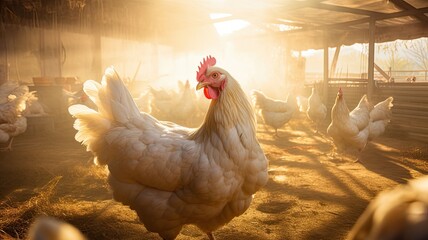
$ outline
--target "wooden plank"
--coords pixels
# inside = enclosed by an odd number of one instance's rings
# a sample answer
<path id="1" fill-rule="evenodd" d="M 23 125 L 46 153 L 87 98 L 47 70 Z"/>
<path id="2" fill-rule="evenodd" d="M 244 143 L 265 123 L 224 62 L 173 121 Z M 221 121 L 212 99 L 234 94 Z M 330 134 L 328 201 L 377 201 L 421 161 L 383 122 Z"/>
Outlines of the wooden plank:
<path id="1" fill-rule="evenodd" d="M 398 102 L 394 103 L 392 104 L 394 104 L 393 108 L 402 109 L 407 109 L 411 110 L 424 111 L 428 113 L 428 105 L 424 104 L 413 104 Z M 428 127 L 428 122 L 427 125 Z"/>
<path id="2" fill-rule="evenodd" d="M 421 134 L 410 132 L 412 133 L 407 134 L 410 136 L 408 136 L 409 138 L 417 140 L 423 142 L 428 142 L 428 135 L 426 134 Z"/>
<path id="3" fill-rule="evenodd" d="M 424 104 L 427 104 L 428 102 L 428 98 L 415 97 L 411 97 L 395 95 L 394 98 L 394 102 L 397 103 L 401 102 L 404 103 Z"/>
<path id="4" fill-rule="evenodd" d="M 397 128 L 398 125 L 399 127 L 400 129 L 405 131 L 409 133 L 416 133 L 427 134 L 428 136 L 428 128 L 424 127 L 420 127 L 405 125 L 399 125 L 396 124 L 392 125 L 391 123 L 391 125 L 387 127 L 390 127 L 390 129 Z"/>
<path id="5" fill-rule="evenodd" d="M 353 8 L 336 5 L 332 5 L 323 3 L 313 3 L 308 5 L 310 6 L 308 7 L 312 7 L 314 8 L 327 10 L 339 12 L 345 12 L 359 15 L 376 16 L 382 15 L 383 13 L 356 8 Z"/>
<path id="6" fill-rule="evenodd" d="M 422 93 L 426 93 L 428 91 L 428 87 L 417 87 L 413 88 L 404 87 L 400 88 L 383 88 L 377 89 L 379 93 L 386 92 L 394 92 L 401 93 L 399 92 L 415 93 L 419 94 Z"/>
<path id="7" fill-rule="evenodd" d="M 337 30 L 339 28 L 346 28 L 355 25 L 357 25 L 365 23 L 369 23 L 371 19 L 377 20 L 377 21 L 394 18 L 398 18 L 402 17 L 409 16 L 421 13 L 427 13 L 428 11 L 428 6 L 423 8 L 414 9 L 410 10 L 406 10 L 398 12 L 381 14 L 374 17 L 365 17 L 360 19 L 332 24 L 328 24 L 321 26 L 310 26 L 305 28 L 294 30 L 287 31 L 282 34 L 286 34 L 284 35 L 298 33 L 313 30 L 328 30 L 333 29 Z"/>
<path id="8" fill-rule="evenodd" d="M 380 89 L 415 89 L 424 88 L 428 88 L 428 84 L 422 83 L 420 82 L 403 84 L 391 83 L 387 84 L 378 82 L 376 86 Z"/>
<path id="9" fill-rule="evenodd" d="M 410 122 L 408 121 L 417 122 L 422 122 L 426 123 L 428 120 L 428 116 L 426 115 L 411 115 L 404 113 L 400 113 L 394 112 L 392 113 L 392 117 L 391 119 L 399 121 L 403 121 Z"/>
<path id="10" fill-rule="evenodd" d="M 405 109 L 392 108 L 392 111 L 393 115 L 398 113 L 399 114 L 413 116 L 411 117 L 417 116 L 421 116 L 428 117 L 428 113 L 422 111 L 418 111 Z"/>
<path id="11" fill-rule="evenodd" d="M 396 6 L 401 9 L 406 10 L 415 10 L 416 8 L 410 4 L 405 1 L 401 0 L 388 0 L 391 2 Z M 428 23 L 428 18 L 427 16 L 420 12 L 413 15 L 414 17 L 423 23 Z"/>

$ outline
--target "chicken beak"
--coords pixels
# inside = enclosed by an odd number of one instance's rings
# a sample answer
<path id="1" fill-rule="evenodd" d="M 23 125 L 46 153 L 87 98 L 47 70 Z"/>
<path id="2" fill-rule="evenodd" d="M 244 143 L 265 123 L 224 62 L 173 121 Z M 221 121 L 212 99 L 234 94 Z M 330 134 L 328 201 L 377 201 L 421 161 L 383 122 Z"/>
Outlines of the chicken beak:
<path id="1" fill-rule="evenodd" d="M 207 83 L 201 82 L 199 82 L 196 87 L 196 90 L 199 90 L 207 85 Z"/>

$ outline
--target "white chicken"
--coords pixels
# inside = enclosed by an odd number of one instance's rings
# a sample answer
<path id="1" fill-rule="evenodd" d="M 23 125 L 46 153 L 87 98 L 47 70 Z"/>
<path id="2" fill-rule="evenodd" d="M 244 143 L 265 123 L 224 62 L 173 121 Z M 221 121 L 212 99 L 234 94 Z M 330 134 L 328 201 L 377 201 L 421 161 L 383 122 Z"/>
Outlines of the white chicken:
<path id="1" fill-rule="evenodd" d="M 27 119 L 23 116 L 19 116 L 15 122 L 13 123 L 4 123 L 0 124 L 0 143 L 8 143 L 8 145 L 4 148 L 0 148 L 0 151 L 11 151 L 12 149 L 12 144 L 14 137 L 15 137 L 25 132 L 27 128 Z"/>
<path id="2" fill-rule="evenodd" d="M 386 191 L 381 193 L 372 201 L 353 227 L 347 239 L 352 240 L 373 240 L 384 239 L 423 240 L 428 239 L 428 177 L 425 176 L 418 179 L 412 180 L 405 185 L 401 185 L 392 190 Z"/>
<path id="3" fill-rule="evenodd" d="M 392 100 L 393 102 L 393 97 L 388 97 L 387 99 L 375 105 L 373 109 L 371 110 L 370 115 L 369 136 L 369 140 L 372 140 L 376 138 L 384 133 L 387 125 L 389 124 L 391 117 L 392 114 L 391 109 L 393 107 Z"/>
<path id="4" fill-rule="evenodd" d="M 196 120 L 197 104 L 197 98 L 194 89 L 192 89 L 188 80 L 181 87 L 180 95 L 176 102 L 171 110 L 171 115 L 173 120 L 177 122 L 186 126 L 190 126 L 195 125 L 193 120 Z M 196 124 L 198 125 L 202 122 L 198 122 Z"/>
<path id="5" fill-rule="evenodd" d="M 29 93 L 26 103 L 26 108 L 23 112 L 22 114 L 27 117 L 30 116 L 43 116 L 48 114 L 45 112 L 45 108 L 43 104 L 39 101 L 38 97 L 35 95 L 35 91 Z"/>
<path id="6" fill-rule="evenodd" d="M 385 101 L 379 103 L 373 108 L 371 108 L 366 95 L 363 96 L 355 109 L 350 112 L 346 104 L 342 90 L 340 87 L 335 102 L 331 112 L 331 118 L 332 120 L 326 132 L 333 138 L 333 142 L 340 151 L 351 151 L 358 150 L 359 154 L 363 150 L 369 141 L 382 134 L 391 117 L 392 97 L 387 98 Z M 359 156 L 356 160 L 359 161 Z"/>
<path id="7" fill-rule="evenodd" d="M 366 94 L 363 96 L 355 109 L 350 112 L 346 104 L 343 94 L 342 89 L 340 88 L 337 95 L 334 106 L 332 107 L 331 114 L 331 122 L 326 132 L 333 138 L 333 141 L 339 151 L 352 151 L 356 149 L 359 153 L 363 150 L 367 143 L 369 134 L 370 112 L 369 105 Z"/>
<path id="8" fill-rule="evenodd" d="M 139 110 L 143 112 L 150 113 L 151 113 L 151 94 L 149 90 L 147 90 L 143 92 L 137 97 L 133 99 L 136 103 Z"/>
<path id="9" fill-rule="evenodd" d="M 151 114 L 155 117 L 161 120 L 172 120 L 171 117 L 171 111 L 177 102 L 180 95 L 180 93 L 175 92 L 175 91 L 163 89 L 156 89 L 152 87 L 150 87 L 151 100 L 150 103 Z"/>
<path id="10" fill-rule="evenodd" d="M 7 81 L 1 85 L 0 86 L 0 104 L 6 103 L 10 101 L 9 97 L 12 93 L 13 96 L 13 92 L 16 92 L 17 95 L 22 95 L 24 94 L 19 94 L 19 92 L 24 91 L 25 94 L 25 88 L 27 88 L 27 93 L 28 91 L 28 87 L 24 86 L 20 87 L 18 83 L 16 82 L 11 81 Z"/>
<path id="11" fill-rule="evenodd" d="M 158 90 L 151 88 L 151 93 L 152 97 L 151 102 L 151 114 L 160 120 L 173 121 L 183 125 L 187 127 L 198 125 L 201 123 L 201 118 L 198 118 L 197 114 L 198 108 L 197 97 L 195 91 L 191 87 L 188 79 L 186 82 L 178 81 L 178 92 L 170 91 L 163 89 Z"/>
<path id="12" fill-rule="evenodd" d="M 7 91 L 11 91 L 8 96 L 7 101 L 0 104 L 0 143 L 8 145 L 0 150 L 1 151 L 12 150 L 12 143 L 14 137 L 25 132 L 27 128 L 27 123 L 26 119 L 22 114 L 26 107 L 26 102 L 31 95 L 33 94 L 28 92 L 28 86 L 19 86 L 17 84 L 15 89 L 7 88 Z M 6 94 L 3 88 L 3 98 Z"/>
<path id="13" fill-rule="evenodd" d="M 326 118 L 327 110 L 326 106 L 322 103 L 321 99 L 315 87 L 312 87 L 312 92 L 309 98 L 308 99 L 308 107 L 306 112 L 309 119 L 313 121 L 316 125 L 316 133 L 318 133 L 320 123 Z"/>
<path id="14" fill-rule="evenodd" d="M 296 98 L 298 107 L 300 112 L 305 113 L 307 112 L 308 104 L 308 98 L 303 96 L 297 96 Z"/>
<path id="15" fill-rule="evenodd" d="M 263 120 L 265 124 L 274 128 L 275 130 L 275 135 L 278 136 L 278 128 L 280 128 L 290 121 L 290 120 L 297 109 L 297 104 L 296 97 L 291 93 L 288 95 L 286 101 L 276 100 L 268 97 L 259 91 L 253 90 L 252 94 L 256 109 L 260 111 Z"/>
<path id="16" fill-rule="evenodd" d="M 203 88 L 206 97 L 212 99 L 210 107 L 202 125 L 196 129 L 185 128 L 174 124 L 161 122 L 148 114 L 139 112 L 130 94 L 113 68 L 107 68 L 101 84 L 94 81 L 85 81 L 84 90 L 97 105 L 99 110 L 95 111 L 81 105 L 71 106 L 68 111 L 77 119 L 74 126 L 78 130 L 76 140 L 86 145 L 88 151 L 92 151 L 100 164 L 107 164 L 110 172 L 109 183 L 113 191 L 114 198 L 136 211 L 140 219 L 149 231 L 156 232 L 164 239 L 175 239 L 185 224 L 195 225 L 213 239 L 213 232 L 236 217 L 244 213 L 250 205 L 254 193 L 267 183 L 268 178 L 267 169 L 268 162 L 256 138 L 256 126 L 254 113 L 250 103 L 237 81 L 225 70 L 215 66 L 216 59 L 208 56 L 201 64 L 197 73 L 197 90 Z"/>
<path id="17" fill-rule="evenodd" d="M 93 109 L 96 109 L 96 106 L 91 100 L 85 93 L 83 90 L 83 89 L 76 91 L 69 91 L 65 89 L 62 89 L 62 91 L 63 97 L 68 106 L 70 106 L 76 104 L 82 104 L 87 106 Z"/>

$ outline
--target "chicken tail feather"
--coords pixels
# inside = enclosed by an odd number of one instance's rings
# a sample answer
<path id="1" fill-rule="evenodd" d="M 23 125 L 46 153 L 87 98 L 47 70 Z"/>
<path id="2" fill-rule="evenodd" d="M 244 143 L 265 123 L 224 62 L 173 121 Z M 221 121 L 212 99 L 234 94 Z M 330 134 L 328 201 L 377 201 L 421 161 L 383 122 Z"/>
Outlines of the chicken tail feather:
<path id="1" fill-rule="evenodd" d="M 137 117 L 140 115 L 139 111 L 132 97 L 126 87 L 112 66 L 105 71 L 101 84 L 92 80 L 85 81 L 83 90 L 97 106 L 98 110 L 94 110 L 84 105 L 73 105 L 69 107 L 69 112 L 76 120 L 73 127 L 78 131 L 75 137 L 76 140 L 87 146 L 87 150 L 98 153 L 103 152 L 103 149 L 107 144 L 102 136 L 110 129 L 113 123 L 118 123 L 125 124 L 132 118 Z M 106 163 L 100 162 L 101 165 Z"/>

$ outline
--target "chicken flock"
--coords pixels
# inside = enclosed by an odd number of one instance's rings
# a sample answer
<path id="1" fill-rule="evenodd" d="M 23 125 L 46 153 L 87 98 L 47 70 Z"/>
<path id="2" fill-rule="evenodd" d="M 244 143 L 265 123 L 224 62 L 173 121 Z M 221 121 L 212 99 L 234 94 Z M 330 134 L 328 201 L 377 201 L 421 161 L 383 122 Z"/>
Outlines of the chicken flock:
<path id="1" fill-rule="evenodd" d="M 178 91 L 150 88 L 139 96 L 133 97 L 113 67 L 107 68 L 101 82 L 89 80 L 84 83 L 83 92 L 63 92 L 73 105 L 69 107 L 70 114 L 75 118 L 76 140 L 84 145 L 94 155 L 97 164 L 106 165 L 109 171 L 108 181 L 113 193 L 114 199 L 136 211 L 141 221 L 149 231 L 156 232 L 164 239 L 175 239 L 184 225 L 195 225 L 211 239 L 215 239 L 213 232 L 244 213 L 249 207 L 254 194 L 268 182 L 268 161 L 257 139 L 257 115 L 264 124 L 273 128 L 277 137 L 279 130 L 301 111 L 314 123 L 315 135 L 320 131 L 327 116 L 327 109 L 314 86 L 309 97 L 297 96 L 291 91 L 285 100 L 273 99 L 257 89 L 251 92 L 252 102 L 232 75 L 222 68 L 216 66 L 216 59 L 210 56 L 202 61 L 196 74 L 197 90 L 203 89 L 199 95 L 193 90 L 189 81 L 178 82 Z M 344 92 L 339 88 L 334 105 L 331 110 L 331 122 L 326 131 L 339 151 L 354 150 L 359 155 L 368 142 L 383 134 L 390 120 L 393 98 L 389 97 L 375 105 L 369 102 L 365 94 L 352 112 L 346 104 Z M 0 87 L 0 142 L 10 142 L 13 137 L 25 131 L 26 127 L 25 114 L 47 114 L 38 105 L 34 92 L 29 92 L 28 87 L 7 83 Z M 351 232 L 352 239 L 366 239 L 379 233 L 375 228 L 382 228 L 382 222 L 373 220 L 375 213 L 382 211 L 382 217 L 388 219 L 386 211 L 394 211 L 402 206 L 411 209 L 410 204 L 398 202 L 384 207 L 380 203 L 385 196 L 402 194 L 412 196 L 420 196 L 420 200 L 415 200 L 425 212 L 422 222 L 427 223 L 428 202 L 426 196 L 428 180 L 411 183 L 412 188 L 405 188 L 380 196 L 372 203 Z M 414 195 L 413 190 L 426 193 Z M 32 235 L 37 234 L 37 230 L 32 230 Z M 411 193 L 400 193 L 404 189 Z M 404 222 L 408 216 L 403 213 Z M 198 128 L 188 128 L 200 124 Z M 48 225 L 54 224 L 48 219 Z"/>
<path id="2" fill-rule="evenodd" d="M 206 57 L 198 68 L 196 78 L 198 82 L 196 90 L 203 89 L 204 96 L 211 101 L 209 106 L 199 102 L 200 97 L 191 89 L 189 81 L 179 83 L 179 92 L 151 88 L 138 97 L 134 99 L 113 67 L 107 69 L 101 82 L 87 81 L 84 85 L 84 92 L 97 107 L 93 108 L 83 105 L 73 105 L 68 110 L 76 119 L 74 126 L 77 130 L 76 140 L 83 143 L 94 155 L 98 164 L 107 165 L 109 170 L 109 183 L 113 191 L 114 198 L 136 211 L 140 219 L 148 230 L 157 233 L 164 239 L 175 239 L 185 224 L 193 224 L 207 234 L 209 239 L 214 239 L 214 231 L 245 212 L 250 205 L 254 193 L 266 184 L 268 177 L 267 171 L 268 161 L 261 148 L 256 136 L 256 117 L 255 113 L 259 113 L 263 123 L 275 129 L 275 135 L 299 110 L 304 111 L 309 119 L 314 122 L 316 134 L 327 115 L 327 108 L 322 102 L 317 90 L 313 87 L 311 96 L 298 98 L 291 92 L 285 101 L 272 99 L 256 89 L 252 93 L 253 105 L 249 100 L 237 81 L 225 70 L 216 66 L 216 58 Z M 364 95 L 358 106 L 350 113 L 345 102 L 342 90 L 340 89 L 331 113 L 332 122 L 327 130 L 337 147 L 356 148 L 361 151 L 371 139 L 382 134 L 391 117 L 392 97 L 374 106 L 370 104 Z M 196 117 L 195 113 L 201 105 L 207 108 L 205 117 L 198 128 L 188 128 L 174 123 L 189 124 L 188 120 Z"/>

